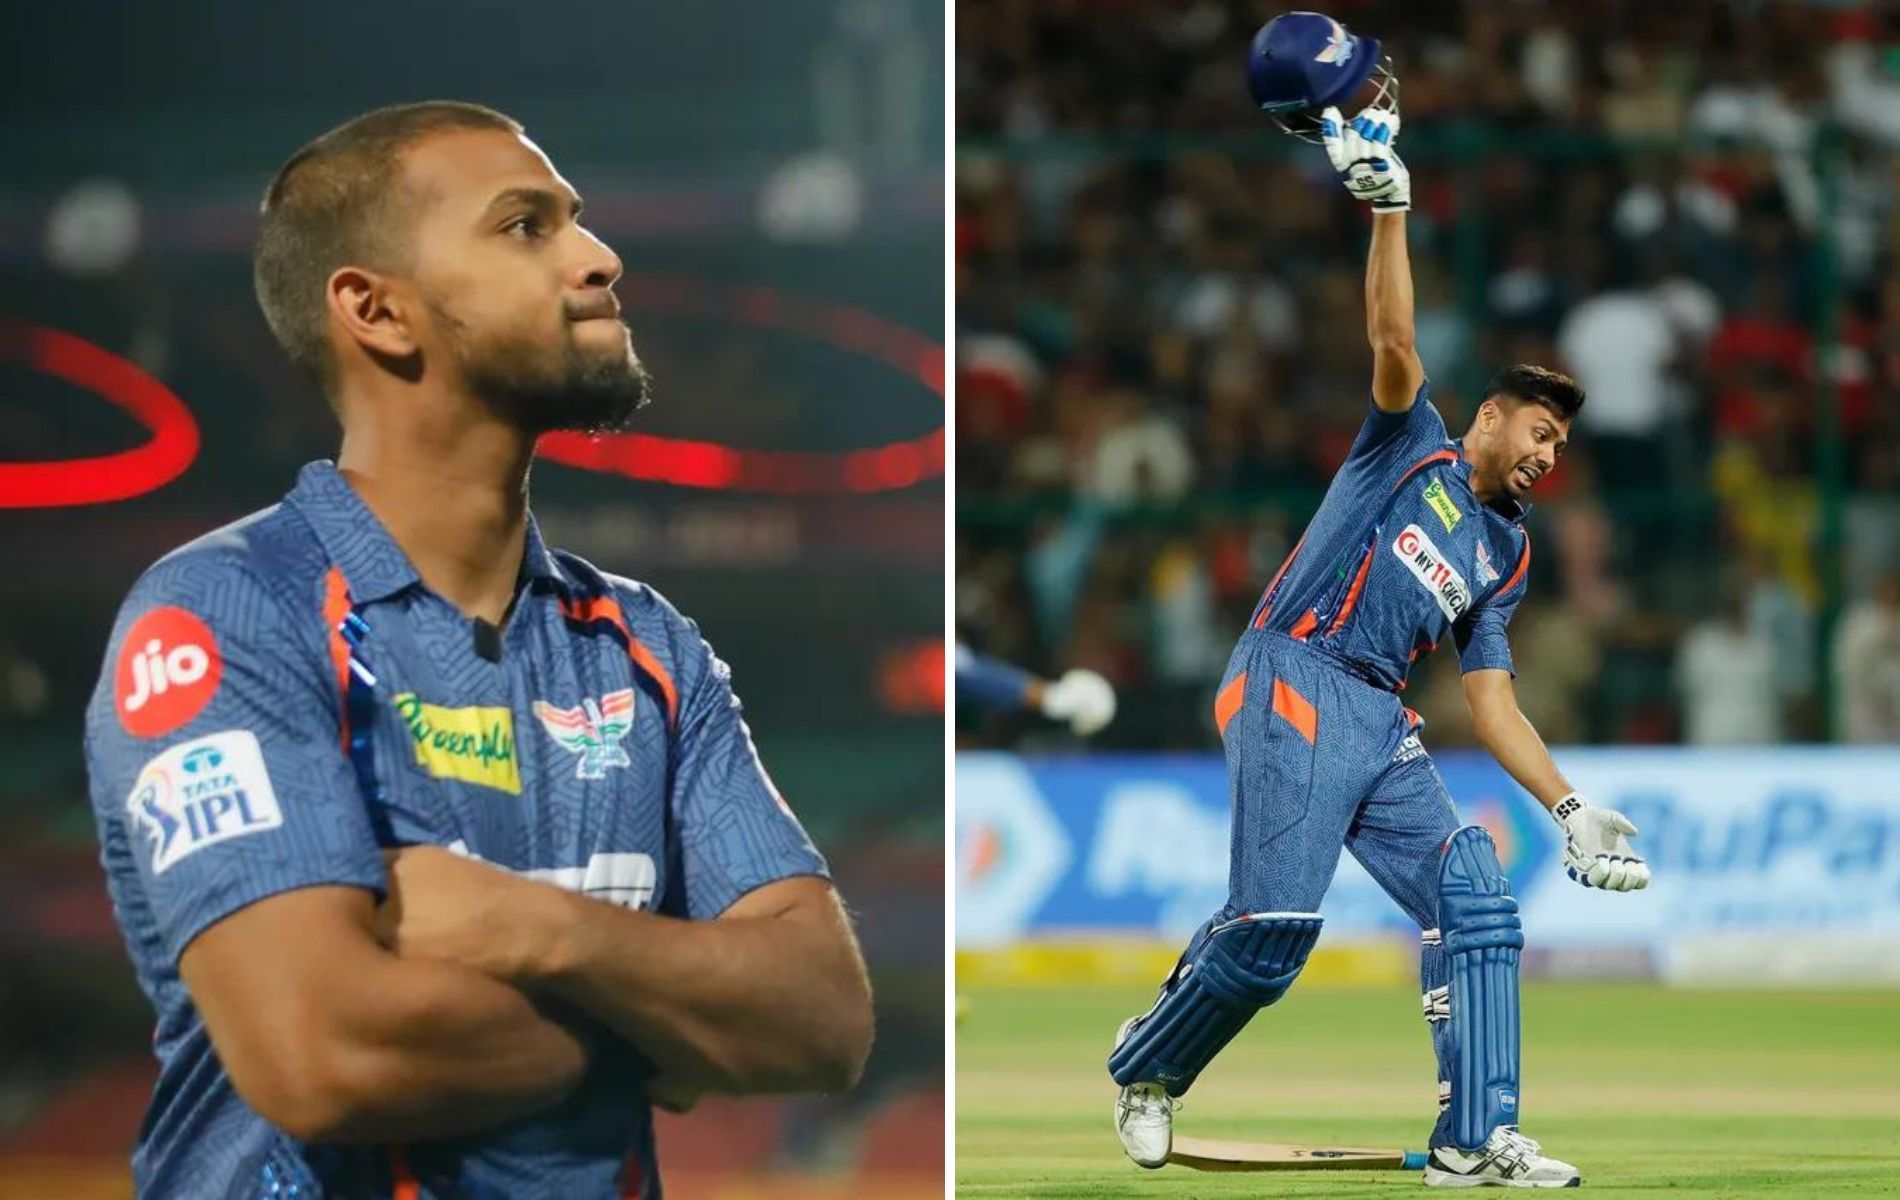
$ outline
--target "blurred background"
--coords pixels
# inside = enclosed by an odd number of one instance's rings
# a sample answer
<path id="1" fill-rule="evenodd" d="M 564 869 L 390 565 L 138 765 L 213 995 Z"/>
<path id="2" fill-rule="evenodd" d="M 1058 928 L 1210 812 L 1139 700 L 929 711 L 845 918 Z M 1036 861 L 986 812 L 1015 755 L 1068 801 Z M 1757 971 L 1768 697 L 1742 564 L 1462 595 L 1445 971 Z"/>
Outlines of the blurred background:
<path id="1" fill-rule="evenodd" d="M 535 475 L 535 510 L 550 542 L 656 586 L 699 623 L 733 667 L 765 760 L 830 860 L 859 922 L 879 999 L 878 1046 L 862 1088 L 844 1099 L 706 1103 L 690 1118 L 661 1120 L 661 1159 L 673 1196 L 940 1195 L 943 1025 L 943 10 L 940 0 L 798 0 L 631 5 L 583 0 L 541 13 L 495 2 L 267 5 L 231 0 L 181 7 L 78 0 L 10 13 L 8 68 L 0 74 L 0 516 L 0 733 L 0 1197 L 119 1196 L 150 1080 L 150 1012 L 134 985 L 99 874 L 80 752 L 81 715 L 116 607 L 139 572 L 167 549 L 280 498 L 303 462 L 334 453 L 337 434 L 326 406 L 277 351 L 253 300 L 248 257 L 255 207 L 272 172 L 301 144 L 368 107 L 435 96 L 477 100 L 515 116 L 588 200 L 588 222 L 626 261 L 621 299 L 658 391 L 636 437 L 550 445 Z"/>
<path id="2" fill-rule="evenodd" d="M 1492 827 L 1525 905 L 1531 972 L 1683 982 L 1898 982 L 1890 950 L 1900 943 L 1900 141 L 1900 9 L 1860 0 L 1335 1 L 1319 7 L 1358 34 L 1382 38 L 1400 79 L 1419 349 L 1448 425 L 1462 434 L 1492 372 L 1520 360 L 1569 370 L 1589 392 L 1564 464 L 1534 497 L 1530 593 L 1511 626 L 1520 704 L 1585 793 L 1634 817 L 1657 879 L 1648 893 L 1598 904 L 1562 877 L 1554 825 L 1475 745 L 1453 654 L 1420 661 L 1405 694 L 1465 819 Z M 955 55 L 956 623 L 963 642 L 1048 678 L 1086 667 L 1115 683 L 1120 713 L 1087 744 L 1041 717 L 958 706 L 958 976 L 974 1006 L 959 1046 L 963 1094 L 1008 1091 L 1010 1055 L 1039 1080 L 1072 1067 L 1100 1102 L 1077 1121 L 1107 1123 L 1099 1064 L 1114 1024 L 1093 1031 L 1088 1062 L 1057 1067 L 984 1020 L 984 986 L 1104 984 L 1119 1015 L 1142 1010 L 1187 933 L 1225 899 L 1227 788 L 1210 712 L 1224 664 L 1265 584 L 1292 547 L 1364 418 L 1370 370 L 1362 297 L 1368 218 L 1341 190 L 1321 149 L 1286 137 L 1249 104 L 1242 75 L 1253 31 L 1292 5 L 1234 0 L 960 0 Z M 1417 934 L 1348 857 L 1327 902 L 1328 934 L 1307 975 L 1409 990 Z M 1007 999 L 1007 1014 L 1088 997 Z"/>

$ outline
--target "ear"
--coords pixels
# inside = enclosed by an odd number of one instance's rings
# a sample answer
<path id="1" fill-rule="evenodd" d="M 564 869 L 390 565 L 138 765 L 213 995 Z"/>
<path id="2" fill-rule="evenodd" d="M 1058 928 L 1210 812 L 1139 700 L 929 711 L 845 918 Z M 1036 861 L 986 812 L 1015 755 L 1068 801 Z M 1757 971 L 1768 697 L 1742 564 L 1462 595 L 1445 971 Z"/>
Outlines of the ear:
<path id="1" fill-rule="evenodd" d="M 343 267 L 332 273 L 326 284 L 326 308 L 348 338 L 376 357 L 395 359 L 408 358 L 419 350 L 407 296 L 397 290 L 386 276 L 357 267 Z"/>
<path id="2" fill-rule="evenodd" d="M 1502 408 L 1494 399 L 1488 398 L 1482 401 L 1477 412 L 1477 420 L 1480 430 L 1487 435 L 1494 433 L 1503 418 Z"/>

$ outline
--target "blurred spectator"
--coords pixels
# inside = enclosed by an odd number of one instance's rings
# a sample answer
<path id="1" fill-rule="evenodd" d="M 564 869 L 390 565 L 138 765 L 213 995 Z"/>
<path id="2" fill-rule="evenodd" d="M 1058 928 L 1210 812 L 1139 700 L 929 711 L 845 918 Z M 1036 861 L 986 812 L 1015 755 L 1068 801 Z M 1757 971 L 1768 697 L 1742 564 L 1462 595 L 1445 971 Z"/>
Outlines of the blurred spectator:
<path id="1" fill-rule="evenodd" d="M 1822 558 L 1823 531 L 1841 529 L 1846 595 L 1900 567 L 1900 120 L 1894 116 L 1900 24 L 1874 6 L 1684 0 L 1666 7 L 1584 0 L 1442 5 L 1360 0 L 1341 19 L 1382 39 L 1403 83 L 1403 147 L 1418 187 L 1410 222 L 1418 347 L 1448 425 L 1461 430 L 1485 378 L 1510 361 L 1567 365 L 1589 391 L 1567 466 L 1534 497 L 1532 593 L 1512 631 L 1528 670 L 1518 687 L 1559 740 L 1664 741 L 1731 726 L 1706 680 L 1751 664 L 1710 655 L 1724 636 L 1768 652 L 1752 737 L 1819 735 L 1817 630 L 1835 566 Z M 1014 585 L 993 595 L 997 630 L 1034 639 L 1025 659 L 1047 668 L 1084 657 L 1124 688 L 1117 743 L 1204 745 L 1203 701 L 1226 649 L 1342 459 L 1363 417 L 1370 365 L 1363 310 L 1364 215 L 1340 199 L 1324 156 L 1265 127 L 1240 87 L 1237 53 L 1268 11 L 1243 0 L 1120 0 L 1107 20 L 1098 4 L 964 0 L 959 4 L 957 264 L 960 504 L 1027 504 L 1022 519 L 985 525 L 971 546 L 1009 562 Z M 1411 692 L 1438 745 L 1464 737 L 1457 673 L 1432 660 Z M 1702 619 L 1707 581 L 1733 570 L 1747 631 Z"/>
<path id="2" fill-rule="evenodd" d="M 1848 607 L 1836 630 L 1832 657 L 1838 681 L 1837 702 L 1838 733 L 1843 741 L 1858 743 L 1900 743 L 1900 571 L 1884 576 L 1872 595 Z"/>
<path id="3" fill-rule="evenodd" d="M 1692 745 L 1767 745 L 1782 740 L 1781 695 L 1776 676 L 1775 644 L 1750 623 L 1746 590 L 1733 583 L 1723 589 L 1717 610 L 1688 629 L 1677 655 L 1676 676 L 1685 716 L 1684 741 Z"/>

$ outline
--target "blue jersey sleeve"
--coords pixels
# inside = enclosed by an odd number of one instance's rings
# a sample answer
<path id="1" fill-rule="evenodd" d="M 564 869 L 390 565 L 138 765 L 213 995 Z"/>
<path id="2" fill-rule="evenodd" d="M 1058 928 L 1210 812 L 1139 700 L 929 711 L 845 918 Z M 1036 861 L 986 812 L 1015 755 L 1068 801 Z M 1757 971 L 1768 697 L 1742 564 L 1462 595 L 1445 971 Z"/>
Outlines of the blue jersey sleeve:
<path id="1" fill-rule="evenodd" d="M 683 645 L 677 763 L 672 802 L 682 850 L 683 915 L 699 920 L 716 917 L 743 895 L 774 880 L 801 875 L 829 876 L 827 865 L 763 767 L 731 683 L 730 670 L 688 620 Z"/>
<path id="2" fill-rule="evenodd" d="M 1505 628 L 1528 589 L 1529 538 L 1526 532 L 1518 564 L 1512 575 L 1498 590 L 1452 627 L 1463 673 L 1483 669 L 1501 669 L 1516 674 Z"/>
<path id="3" fill-rule="evenodd" d="M 271 894 L 313 885 L 352 885 L 382 891 L 387 877 L 366 809 L 342 748 L 339 707 L 319 636 L 319 599 L 313 595 L 307 620 L 288 610 L 285 599 L 252 575 L 240 554 L 190 548 L 159 563 L 134 587 L 115 624 L 102 675 L 87 712 L 85 747 L 92 801 L 109 869 L 146 897 L 164 948 L 174 962 L 198 933 L 222 918 Z"/>
<path id="4" fill-rule="evenodd" d="M 955 689 L 957 698 L 1004 710 L 1024 708 L 1033 676 L 1028 672 L 999 660 L 978 654 L 959 642 L 955 648 Z"/>
<path id="5" fill-rule="evenodd" d="M 1442 416 L 1431 401 L 1430 384 L 1428 380 L 1421 383 L 1411 407 L 1402 413 L 1393 413 L 1380 409 L 1367 395 L 1368 414 L 1348 454 L 1348 463 L 1388 458 L 1408 464 L 1415 458 L 1442 446 L 1448 435 Z"/>

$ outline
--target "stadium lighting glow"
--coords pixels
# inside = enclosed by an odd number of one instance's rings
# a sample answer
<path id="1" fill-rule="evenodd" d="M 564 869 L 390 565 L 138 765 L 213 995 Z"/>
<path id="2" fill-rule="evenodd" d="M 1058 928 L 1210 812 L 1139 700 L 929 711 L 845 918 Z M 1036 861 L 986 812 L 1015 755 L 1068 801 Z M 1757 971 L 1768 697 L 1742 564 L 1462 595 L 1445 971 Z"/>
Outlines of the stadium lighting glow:
<path id="1" fill-rule="evenodd" d="M 540 440 L 539 457 L 569 466 L 686 487 L 788 494 L 865 493 L 901 489 L 943 475 L 945 435 L 941 424 L 925 435 L 893 443 L 834 452 L 781 451 L 737 448 L 717 443 L 634 433 L 594 436 L 572 433 L 549 434 Z M 896 369 L 943 398 L 945 359 L 943 347 L 927 336 L 859 308 L 811 301 L 767 287 L 719 288 L 694 279 L 648 276 L 624 279 L 618 292 L 626 310 L 720 319 L 755 328 L 805 337 Z"/>
<path id="2" fill-rule="evenodd" d="M 91 393 L 125 411 L 152 433 L 150 439 L 134 448 L 105 455 L 56 461 L 0 463 L 0 508 L 63 507 L 127 500 L 158 489 L 184 472 L 196 458 L 200 444 L 198 427 L 184 402 L 166 386 L 133 363 L 75 335 L 18 322 L 0 320 L 0 361 L 17 362 Z"/>

